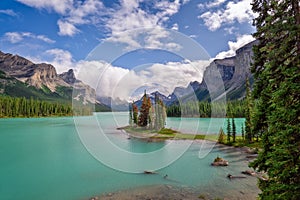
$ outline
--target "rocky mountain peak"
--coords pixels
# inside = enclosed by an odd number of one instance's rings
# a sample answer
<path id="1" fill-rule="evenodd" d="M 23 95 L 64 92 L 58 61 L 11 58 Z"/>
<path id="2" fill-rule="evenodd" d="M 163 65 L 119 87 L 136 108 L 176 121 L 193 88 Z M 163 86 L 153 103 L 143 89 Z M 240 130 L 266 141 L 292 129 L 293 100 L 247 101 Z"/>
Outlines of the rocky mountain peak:
<path id="1" fill-rule="evenodd" d="M 37 88 L 41 88 L 44 86 L 48 87 L 53 93 L 55 91 L 57 86 L 60 85 L 65 86 L 69 86 L 69 84 L 65 82 L 57 75 L 56 70 L 52 65 L 44 63 L 39 64 L 35 64 L 32 62 L 20 56 L 6 53 L 0 52 L 0 70 L 4 71 L 8 75 L 13 77 L 24 83 L 26 83 Z"/>
<path id="2" fill-rule="evenodd" d="M 47 91 L 47 87 L 52 93 L 55 93 L 59 96 L 63 96 L 65 98 L 71 98 L 70 93 L 72 97 L 72 91 L 76 92 L 75 98 L 82 100 L 84 104 L 96 102 L 95 97 L 95 90 L 89 86 L 85 84 L 79 80 L 77 80 L 72 69 L 59 75 L 57 73 L 55 67 L 50 64 L 44 63 L 36 64 L 20 56 L 7 53 L 0 52 L 0 71 L 4 72 L 6 76 L 11 77 L 31 86 L 33 86 L 38 89 L 42 89 L 42 91 Z M 69 91 L 68 94 L 63 94 L 62 91 L 64 90 Z"/>
<path id="3" fill-rule="evenodd" d="M 61 78 L 67 83 L 72 85 L 73 84 L 76 82 L 76 79 L 73 69 L 69 69 L 68 71 L 61 74 L 59 74 L 60 79 Z"/>

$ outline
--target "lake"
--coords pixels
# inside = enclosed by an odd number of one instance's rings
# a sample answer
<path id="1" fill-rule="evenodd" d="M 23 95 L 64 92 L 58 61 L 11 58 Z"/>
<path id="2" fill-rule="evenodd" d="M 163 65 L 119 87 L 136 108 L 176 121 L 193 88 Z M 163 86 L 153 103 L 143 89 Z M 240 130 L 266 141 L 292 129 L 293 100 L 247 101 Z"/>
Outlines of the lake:
<path id="1" fill-rule="evenodd" d="M 115 128 L 126 125 L 128 121 L 128 113 L 98 113 L 90 117 L 33 118 L 0 119 L 0 156 L 1 160 L 0 171 L 0 199 L 53 199 L 72 200 L 87 199 L 92 196 L 143 186 L 162 185 L 171 185 L 190 188 L 195 191 L 214 193 L 218 196 L 252 195 L 256 195 L 258 191 L 256 178 L 252 177 L 231 181 L 226 177 L 227 173 L 240 175 L 241 171 L 248 169 L 248 161 L 243 154 L 232 148 L 221 146 L 216 146 L 212 149 L 213 143 L 207 142 L 205 146 L 203 141 L 182 141 L 150 142 L 134 139 L 129 140 L 127 135 Z M 209 119 L 191 119 L 169 118 L 166 126 L 193 133 L 198 132 L 211 134 L 219 132 L 220 125 Z M 144 164 L 137 164 L 129 157 L 124 158 L 122 154 L 118 155 L 109 150 L 98 152 L 105 145 L 103 140 L 86 141 L 84 136 L 90 134 L 88 131 L 104 135 L 111 143 L 123 151 L 138 155 L 145 153 L 160 152 L 158 159 L 149 159 L 146 169 Z M 217 155 L 229 160 L 230 166 L 218 168 L 209 165 Z M 177 151 L 182 151 L 181 147 L 186 150 L 182 154 L 162 167 L 155 162 L 168 160 L 170 155 Z M 115 164 L 121 168 L 125 165 L 129 170 L 141 170 L 141 173 L 129 173 L 120 171 L 107 166 Z M 148 170 L 157 169 L 158 174 L 152 175 L 144 175 L 142 169 Z M 238 131 L 244 119 L 236 119 Z M 199 151 L 209 147 L 209 152 L 204 154 Z M 90 123 L 94 121 L 98 122 L 98 127 Z M 222 119 L 215 119 L 225 126 Z M 104 165 L 99 156 L 105 157 Z M 99 147 L 98 149 L 93 151 L 93 147 Z M 109 159 L 115 159 L 111 164 Z M 87 129 L 86 133 L 80 132 Z M 167 179 L 162 177 L 167 174 Z"/>

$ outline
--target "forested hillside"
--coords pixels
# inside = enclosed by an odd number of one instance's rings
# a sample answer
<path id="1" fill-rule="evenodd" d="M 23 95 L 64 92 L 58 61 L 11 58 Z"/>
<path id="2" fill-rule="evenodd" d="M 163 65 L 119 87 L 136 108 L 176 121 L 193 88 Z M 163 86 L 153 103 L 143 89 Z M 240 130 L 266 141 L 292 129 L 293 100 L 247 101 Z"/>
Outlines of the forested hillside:
<path id="1" fill-rule="evenodd" d="M 25 97 L 19 98 L 15 98 L 7 96 L 0 96 L 0 118 L 3 117 L 35 117 L 56 116 L 63 116 L 72 115 L 72 107 L 70 104 L 66 104 L 51 102 L 44 101 L 31 99 L 26 99 Z"/>

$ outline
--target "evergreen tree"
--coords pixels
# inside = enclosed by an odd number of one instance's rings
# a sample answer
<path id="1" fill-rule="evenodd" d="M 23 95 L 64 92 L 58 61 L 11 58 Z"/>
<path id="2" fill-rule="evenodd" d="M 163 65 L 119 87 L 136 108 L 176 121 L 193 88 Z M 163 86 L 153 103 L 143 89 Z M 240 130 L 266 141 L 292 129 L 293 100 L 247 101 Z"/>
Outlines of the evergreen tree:
<path id="1" fill-rule="evenodd" d="M 155 127 L 155 107 L 151 105 L 149 113 L 149 129 L 154 129 Z"/>
<path id="2" fill-rule="evenodd" d="M 154 127 L 156 130 L 160 130 L 160 129 L 164 128 L 167 115 L 166 114 L 166 109 L 164 103 L 159 98 L 158 94 L 155 94 L 155 118 Z"/>
<path id="3" fill-rule="evenodd" d="M 246 139 L 245 138 L 245 135 L 244 124 L 242 124 L 241 127 L 241 132 L 242 140 Z"/>
<path id="4" fill-rule="evenodd" d="M 133 105 L 131 104 L 129 104 L 129 126 L 132 126 L 133 124 Z"/>
<path id="5" fill-rule="evenodd" d="M 236 127 L 234 118 L 232 118 L 232 136 L 233 142 L 236 142 Z"/>
<path id="6" fill-rule="evenodd" d="M 137 105 L 133 102 L 132 106 L 133 118 L 133 123 L 137 125 L 138 123 L 138 109 Z"/>
<path id="7" fill-rule="evenodd" d="M 252 114 L 253 102 L 251 94 L 250 83 L 248 77 L 246 79 L 246 102 L 245 117 L 246 121 L 245 124 L 246 124 L 245 128 L 246 134 L 246 139 L 249 144 L 250 142 L 251 144 L 253 135 L 252 130 L 253 129 L 252 122 Z"/>
<path id="8" fill-rule="evenodd" d="M 138 120 L 138 125 L 142 127 L 146 127 L 148 124 L 149 116 L 149 112 L 151 105 L 151 101 L 149 99 L 149 97 L 147 97 L 146 90 L 145 90 L 143 98 L 142 103 L 140 110 L 140 112 Z M 150 101 L 150 104 L 149 103 Z"/>
<path id="9" fill-rule="evenodd" d="M 268 173 L 268 181 L 259 181 L 259 186 L 262 192 L 259 197 L 262 199 L 286 199 L 293 200 L 300 199 L 300 105 L 300 23 L 299 0 L 288 0 L 284 1 L 274 0 L 253 0 L 252 10 L 258 15 L 254 21 L 257 31 L 253 36 L 259 40 L 259 44 L 254 48 L 254 62 L 251 70 L 254 75 L 255 81 L 253 95 L 254 99 L 259 102 L 256 107 L 255 113 L 253 130 L 257 133 L 262 133 L 262 138 L 263 148 L 258 157 L 251 165 L 260 171 L 264 171 Z"/>
<path id="10" fill-rule="evenodd" d="M 231 127 L 230 120 L 231 119 L 227 118 L 227 142 L 230 143 L 231 137 Z"/>
<path id="11" fill-rule="evenodd" d="M 218 140 L 218 143 L 224 143 L 225 135 L 225 134 L 222 128 L 220 128 Z"/>

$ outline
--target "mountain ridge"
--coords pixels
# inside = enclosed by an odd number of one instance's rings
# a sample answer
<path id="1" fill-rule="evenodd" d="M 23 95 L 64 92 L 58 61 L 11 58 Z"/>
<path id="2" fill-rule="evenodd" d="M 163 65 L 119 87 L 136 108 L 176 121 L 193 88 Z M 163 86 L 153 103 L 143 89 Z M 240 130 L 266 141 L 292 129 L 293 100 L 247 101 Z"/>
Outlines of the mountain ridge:
<path id="1" fill-rule="evenodd" d="M 68 71 L 61 74 L 57 74 L 55 67 L 50 64 L 44 63 L 36 64 L 25 58 L 20 56 L 7 53 L 0 52 L 0 94 L 15 97 L 37 98 L 43 100 L 70 102 L 72 101 L 72 94 L 74 97 L 73 99 L 82 100 L 83 104 L 94 104 L 103 105 L 98 101 L 96 99 L 95 90 L 76 78 L 73 70 L 71 69 Z"/>
<path id="2" fill-rule="evenodd" d="M 196 81 L 192 82 L 185 88 L 175 88 L 173 93 L 169 96 L 175 96 L 185 102 L 192 98 L 195 95 L 199 101 L 211 101 L 210 92 L 208 89 L 208 86 L 206 82 L 213 84 L 221 81 L 220 78 L 223 80 L 224 91 L 219 90 L 220 93 L 212 99 L 217 100 L 226 97 L 226 100 L 239 100 L 244 98 L 246 94 L 246 78 L 249 78 L 250 82 L 253 82 L 253 77 L 250 71 L 251 64 L 253 55 L 252 47 L 259 42 L 255 40 L 243 46 L 237 50 L 235 56 L 229 57 L 222 59 L 216 59 L 211 62 L 209 66 L 205 69 L 202 82 L 200 83 Z M 221 77 L 217 76 L 217 70 Z M 221 85 L 218 87 L 222 87 Z"/>

